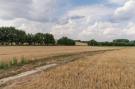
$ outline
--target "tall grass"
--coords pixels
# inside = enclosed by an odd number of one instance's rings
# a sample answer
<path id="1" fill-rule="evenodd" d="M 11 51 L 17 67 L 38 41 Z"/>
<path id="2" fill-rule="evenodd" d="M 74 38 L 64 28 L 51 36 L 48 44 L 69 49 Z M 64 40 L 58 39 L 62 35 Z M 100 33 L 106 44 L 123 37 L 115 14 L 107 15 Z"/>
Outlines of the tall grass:
<path id="1" fill-rule="evenodd" d="M 19 64 L 18 63 L 18 61 L 16 57 L 12 57 L 14 58 L 10 61 L 9 65 L 12 66 Z"/>
<path id="2" fill-rule="evenodd" d="M 8 69 L 12 67 L 18 66 L 22 66 L 29 63 L 29 60 L 27 58 L 23 57 L 22 56 L 20 60 L 15 57 L 13 57 L 12 60 L 11 60 L 8 62 L 4 62 L 0 61 L 0 69 Z"/>
<path id="3" fill-rule="evenodd" d="M 28 64 L 29 62 L 29 60 L 23 56 L 22 56 L 20 61 L 19 64 L 20 65 Z"/>

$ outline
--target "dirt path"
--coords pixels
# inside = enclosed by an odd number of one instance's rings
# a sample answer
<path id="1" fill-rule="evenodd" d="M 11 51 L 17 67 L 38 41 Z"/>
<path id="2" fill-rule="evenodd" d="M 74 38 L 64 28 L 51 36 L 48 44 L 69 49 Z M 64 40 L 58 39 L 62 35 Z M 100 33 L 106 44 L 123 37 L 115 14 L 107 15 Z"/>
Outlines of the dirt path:
<path id="1" fill-rule="evenodd" d="M 50 64 L 48 65 L 44 65 L 46 66 L 39 67 L 30 71 L 29 71 L 22 73 L 21 73 L 17 75 L 5 78 L 0 80 L 0 86 L 1 86 L 6 83 L 10 81 L 15 80 L 19 78 L 20 78 L 34 74 L 45 70 L 49 68 L 57 66 L 57 64 Z"/>

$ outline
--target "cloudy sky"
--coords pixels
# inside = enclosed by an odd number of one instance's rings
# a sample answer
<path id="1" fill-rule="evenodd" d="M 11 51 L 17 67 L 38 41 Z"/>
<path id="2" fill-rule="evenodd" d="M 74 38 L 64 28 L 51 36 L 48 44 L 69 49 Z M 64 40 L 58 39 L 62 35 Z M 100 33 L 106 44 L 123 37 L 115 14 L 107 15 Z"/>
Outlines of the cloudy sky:
<path id="1" fill-rule="evenodd" d="M 76 39 L 86 40 L 95 39 L 99 41 L 111 41 L 112 39 L 121 38 L 127 38 L 131 40 L 135 39 L 135 0 L 0 0 L 0 26 L 14 26 L 20 29 L 24 30 L 28 33 L 33 33 L 42 32 L 46 33 L 47 32 L 52 33 L 57 38 L 59 38 L 63 36 L 67 36 L 71 38 Z"/>

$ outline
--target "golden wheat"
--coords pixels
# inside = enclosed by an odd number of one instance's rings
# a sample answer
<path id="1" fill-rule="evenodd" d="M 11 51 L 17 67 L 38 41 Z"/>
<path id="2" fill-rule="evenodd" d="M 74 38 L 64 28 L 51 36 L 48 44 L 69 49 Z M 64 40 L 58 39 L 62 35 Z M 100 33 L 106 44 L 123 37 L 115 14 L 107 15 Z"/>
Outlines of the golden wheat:
<path id="1" fill-rule="evenodd" d="M 11 85 L 6 87 L 5 89 L 135 89 L 135 57 L 134 52 L 135 54 L 135 48 L 131 48 L 127 49 L 123 49 L 115 51 L 107 52 L 102 54 L 98 54 L 93 56 L 87 56 L 84 58 L 82 58 L 74 62 L 66 64 L 41 73 L 35 75 L 29 76 L 25 78 L 18 80 L 14 81 Z"/>
<path id="2" fill-rule="evenodd" d="M 49 56 L 52 56 L 71 53 L 83 52 L 88 51 L 100 50 L 109 49 L 113 49 L 111 48 L 107 48 L 109 47 L 104 48 L 100 47 L 96 47 L 80 46 L 14 46 L 10 47 L 12 46 L 8 46 L 6 47 L 0 47 L 0 61 L 7 61 L 12 60 L 15 56 L 18 59 L 22 59 L 20 58 L 24 57 L 28 59 L 36 59 L 45 58 Z"/>

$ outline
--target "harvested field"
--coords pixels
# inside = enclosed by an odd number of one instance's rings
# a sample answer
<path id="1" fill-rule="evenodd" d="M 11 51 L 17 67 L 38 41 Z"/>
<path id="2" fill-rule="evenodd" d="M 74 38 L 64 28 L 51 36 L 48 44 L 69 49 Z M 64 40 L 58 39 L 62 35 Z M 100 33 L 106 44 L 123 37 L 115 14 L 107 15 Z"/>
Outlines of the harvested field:
<path id="1" fill-rule="evenodd" d="M 114 48 L 105 47 L 107 48 L 97 47 L 79 46 L 11 46 L 13 47 L 8 46 L 6 47 L 0 47 L 0 61 L 8 61 L 14 58 L 15 56 L 18 59 L 22 58 L 20 57 L 25 57 L 31 60 L 31 59 L 35 59 L 46 58 L 46 57 L 59 55 L 66 54 L 70 54 L 80 52 L 90 51 L 101 50 L 109 49 L 113 49 Z"/>
<path id="2" fill-rule="evenodd" d="M 104 53 L 93 55 L 91 56 L 87 55 L 84 57 L 80 58 L 77 60 L 57 67 L 34 75 L 28 76 L 24 78 L 19 79 L 14 81 L 5 87 L 4 89 L 135 89 L 135 77 L 134 79 L 135 73 L 135 57 L 134 52 L 135 54 L 135 48 L 127 48 L 125 49 L 118 50 L 112 51 L 108 51 Z"/>

